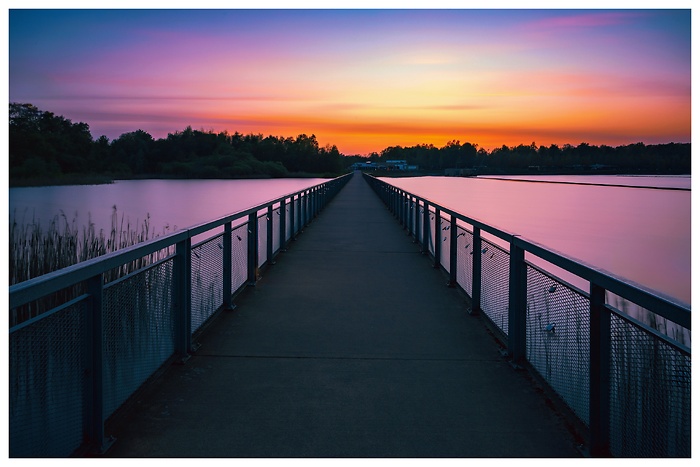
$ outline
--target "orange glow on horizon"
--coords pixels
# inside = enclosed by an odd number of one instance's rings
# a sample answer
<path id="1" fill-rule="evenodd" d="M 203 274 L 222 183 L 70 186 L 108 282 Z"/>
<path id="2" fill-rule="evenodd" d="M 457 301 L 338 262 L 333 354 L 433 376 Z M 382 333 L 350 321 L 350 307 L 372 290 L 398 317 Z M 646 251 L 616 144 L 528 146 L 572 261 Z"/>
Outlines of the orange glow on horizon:
<path id="1" fill-rule="evenodd" d="M 95 139 L 103 134 L 114 140 L 124 133 L 141 129 L 160 139 L 189 127 L 197 129 L 292 137 L 315 134 L 320 145 L 336 145 L 341 153 L 366 155 L 389 147 L 431 144 L 440 148 L 453 139 L 489 150 L 503 146 L 568 144 L 617 145 L 645 143 L 691 142 L 690 10 L 337 10 L 146 10 L 16 10 L 10 12 L 10 102 L 27 102 L 75 121 L 88 123 Z"/>

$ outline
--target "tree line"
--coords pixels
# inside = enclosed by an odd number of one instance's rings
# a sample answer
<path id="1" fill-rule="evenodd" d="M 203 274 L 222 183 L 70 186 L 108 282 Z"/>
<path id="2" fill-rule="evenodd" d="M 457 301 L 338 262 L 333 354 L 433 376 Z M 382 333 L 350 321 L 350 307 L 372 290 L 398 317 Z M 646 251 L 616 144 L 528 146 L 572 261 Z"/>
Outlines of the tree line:
<path id="1" fill-rule="evenodd" d="M 345 156 L 333 145 L 320 146 L 314 135 L 300 134 L 296 138 L 195 130 L 190 127 L 157 140 L 142 129 L 126 133 L 111 141 L 105 135 L 93 140 L 87 123 L 72 123 L 69 119 L 39 109 L 31 104 L 9 103 L 9 176 L 11 185 L 35 183 L 79 182 L 88 178 L 109 180 L 123 178 L 233 178 L 303 176 L 308 175 L 328 177 L 339 175 L 354 163 L 368 160 L 361 156 Z M 490 151 L 471 143 L 454 140 L 439 148 L 429 143 L 409 147 L 391 146 L 369 155 L 370 161 L 404 160 L 410 165 L 418 166 L 421 171 L 442 174 L 447 168 L 470 169 L 478 173 L 590 173 L 691 174 L 691 143 L 674 143 L 651 145 L 639 143 L 615 147 L 586 144 L 538 146 L 534 144 L 495 148 Z"/>
<path id="2" fill-rule="evenodd" d="M 303 176 L 335 176 L 347 169 L 347 162 L 334 145 L 320 146 L 315 136 L 302 134 L 294 138 L 235 133 L 194 130 L 190 127 L 155 140 L 148 132 L 141 130 L 125 133 L 111 142 L 105 135 L 93 140 L 87 123 L 73 123 L 68 119 L 40 109 L 31 104 L 11 103 L 9 121 L 9 171 L 11 184 L 19 184 L 28 180 L 44 180 L 59 181 L 63 178 L 101 176 L 107 179 L 122 178 L 170 177 L 175 178 L 231 178 Z"/>
<path id="3" fill-rule="evenodd" d="M 390 160 L 405 160 L 408 165 L 418 166 L 421 171 L 431 171 L 442 173 L 446 168 L 471 169 L 477 173 L 509 174 L 538 172 L 559 173 L 585 173 L 598 172 L 640 174 L 691 174 L 691 143 L 672 143 L 652 145 L 638 143 L 613 147 L 604 145 L 598 146 L 582 143 L 576 146 L 568 144 L 562 145 L 538 146 L 534 143 L 509 147 L 505 145 L 489 151 L 474 144 L 452 140 L 440 149 L 431 144 L 422 144 L 409 147 L 395 146 L 388 147 L 380 152 L 370 154 L 369 161 L 381 163 Z M 354 156 L 355 163 L 364 160 Z"/>

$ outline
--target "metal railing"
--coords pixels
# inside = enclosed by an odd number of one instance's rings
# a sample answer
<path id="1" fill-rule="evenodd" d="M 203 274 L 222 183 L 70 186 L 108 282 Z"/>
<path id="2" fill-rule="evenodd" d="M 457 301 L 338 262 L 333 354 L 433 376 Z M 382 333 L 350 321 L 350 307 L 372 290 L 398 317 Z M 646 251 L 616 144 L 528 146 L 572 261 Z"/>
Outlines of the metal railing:
<path id="1" fill-rule="evenodd" d="M 9 288 L 10 325 L 9 334 L 9 453 L 11 457 L 64 457 L 86 452 L 104 452 L 113 441 L 105 432 L 105 423 L 135 392 L 169 363 L 186 360 L 196 348 L 194 338 L 220 309 L 233 309 L 233 297 L 247 286 L 255 284 L 261 267 L 272 263 L 275 257 L 317 214 L 350 178 L 349 174 L 245 210 L 14 285 Z M 26 309 L 39 309 L 41 301 L 53 303 L 39 314 Z M 56 305 L 57 294 L 64 298 Z M 206 238 L 193 244 L 193 239 Z"/>
<path id="2" fill-rule="evenodd" d="M 365 179 L 433 261 L 434 267 L 444 269 L 449 276 L 449 286 L 462 288 L 471 298 L 471 313 L 486 317 L 503 341 L 513 365 L 532 368 L 571 410 L 584 426 L 591 455 L 625 457 L 691 457 L 691 392 L 690 307 L 514 234 L 500 230 L 364 173 Z M 627 313 L 617 309 L 613 303 L 624 303 Z M 571 282 L 584 284 L 585 292 Z"/>

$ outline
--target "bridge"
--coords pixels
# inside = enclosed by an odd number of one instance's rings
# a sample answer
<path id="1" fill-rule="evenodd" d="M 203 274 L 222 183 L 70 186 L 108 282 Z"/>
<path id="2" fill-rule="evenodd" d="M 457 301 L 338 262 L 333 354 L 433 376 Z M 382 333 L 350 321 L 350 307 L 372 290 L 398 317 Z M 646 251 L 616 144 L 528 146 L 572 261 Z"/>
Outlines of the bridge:
<path id="1" fill-rule="evenodd" d="M 556 260 L 538 245 L 512 243 L 509 251 L 481 237 L 481 231 L 496 230 L 374 179 L 355 174 L 195 228 L 11 289 L 11 310 L 18 310 L 42 296 L 78 282 L 87 284 L 65 304 L 11 326 L 10 456 L 17 457 L 84 455 L 127 457 L 565 457 L 616 455 L 683 457 L 690 455 L 690 349 L 629 318 L 620 318 L 599 301 L 603 288 L 631 297 L 690 329 L 689 310 L 561 257 L 558 261 L 596 284 L 588 295 L 524 261 L 525 250 Z M 29 350 L 64 315 L 87 316 L 86 323 L 72 320 L 80 345 L 71 368 L 57 367 L 45 353 L 26 359 L 15 356 Z M 553 313 L 542 327 L 528 321 L 540 305 L 517 294 L 539 282 L 570 295 L 561 299 L 562 307 L 581 321 L 578 302 L 582 296 L 590 321 L 571 332 L 561 310 Z M 617 377 L 621 347 L 645 358 L 640 348 L 616 337 L 631 327 L 638 340 L 649 339 L 666 364 Z M 148 272 L 131 272 L 111 283 L 105 274 L 116 266 L 148 254 Z M 28 381 L 50 375 L 61 384 L 45 383 L 37 396 L 62 400 L 46 411 L 37 405 Z M 128 318 L 119 315 L 137 307 L 166 310 L 174 316 L 154 321 L 142 313 Z M 646 389 L 647 403 L 634 400 L 648 370 L 659 387 Z M 510 267 L 505 279 L 491 280 L 493 255 Z M 651 409 L 660 427 L 634 426 Z M 217 226 L 224 230 L 195 245 L 191 240 Z M 167 275 L 165 291 L 151 298 L 154 282 Z M 68 448 L 60 424 L 76 425 Z M 71 423 L 64 420 L 72 404 L 81 408 Z M 654 451 L 639 446 L 662 433 L 665 439 L 651 441 Z M 628 398 L 633 408 L 619 408 L 616 401 Z M 106 337 L 81 341 L 91 331 Z M 511 309 L 527 309 L 520 322 Z M 585 333 L 583 348 L 570 345 Z M 609 427 L 624 431 L 621 443 Z M 27 376 L 21 372 L 35 366 L 41 369 Z M 624 367 L 637 364 L 630 356 Z M 123 298 L 133 289 L 136 298 Z M 674 389 L 669 397 L 666 379 Z"/>

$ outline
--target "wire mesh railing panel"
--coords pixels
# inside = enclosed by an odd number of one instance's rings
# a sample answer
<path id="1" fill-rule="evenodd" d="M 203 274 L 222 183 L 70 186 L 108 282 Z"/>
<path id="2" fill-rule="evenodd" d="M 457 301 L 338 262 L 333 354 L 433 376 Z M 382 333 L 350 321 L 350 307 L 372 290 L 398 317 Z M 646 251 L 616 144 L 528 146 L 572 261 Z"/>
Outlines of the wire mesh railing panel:
<path id="1" fill-rule="evenodd" d="M 85 375 L 84 336 L 88 335 L 86 328 L 86 298 L 63 308 L 43 319 L 10 333 L 9 338 L 9 369 L 8 373 L 9 407 L 9 457 L 67 457 L 80 447 L 83 437 Z"/>
<path id="2" fill-rule="evenodd" d="M 294 226 L 294 219 L 291 218 L 291 208 L 288 203 L 286 206 L 286 222 L 285 226 L 286 232 L 286 236 L 285 240 L 289 240 L 292 238 Z"/>
<path id="3" fill-rule="evenodd" d="M 434 210 L 429 208 L 429 224 L 428 236 L 429 234 L 428 243 L 428 249 L 431 255 L 435 255 L 435 241 L 436 237 L 435 228 L 435 224 L 434 220 L 436 215 Z"/>
<path id="4" fill-rule="evenodd" d="M 691 457 L 691 356 L 664 341 L 657 336 L 613 314 L 611 321 L 611 358 L 610 443 L 611 453 L 617 457 Z"/>
<path id="5" fill-rule="evenodd" d="M 231 291 L 234 292 L 246 283 L 248 271 L 248 258 L 247 249 L 248 229 L 246 223 L 232 229 L 231 265 L 232 267 L 231 282 Z"/>
<path id="6" fill-rule="evenodd" d="M 257 221 L 258 223 L 257 227 L 258 231 L 258 268 L 267 262 L 267 240 L 268 236 L 267 229 L 267 214 L 263 214 L 258 216 Z"/>
<path id="7" fill-rule="evenodd" d="M 544 383 L 559 395 L 588 430 L 592 455 L 606 455 L 608 445 L 612 455 L 618 457 L 691 457 L 691 366 L 689 306 L 674 303 L 625 281 L 543 248 L 511 233 L 489 228 L 489 241 L 482 237 L 480 251 L 473 251 L 474 235 L 466 230 L 468 225 L 477 226 L 461 214 L 455 214 L 458 223 L 455 249 L 457 257 L 451 259 L 457 270 L 453 278 L 471 296 L 480 294 L 481 313 L 505 334 L 509 352 L 518 363 L 522 357 L 541 376 Z M 450 267 L 450 243 L 449 220 L 445 218 L 435 226 L 435 214 L 444 208 L 438 205 L 429 210 L 429 224 L 415 233 L 427 249 L 449 273 Z M 372 184 L 392 211 L 399 209 L 399 218 L 404 219 L 395 191 L 372 177 Z M 474 253 L 481 259 L 481 277 L 474 281 Z M 510 299 L 525 315 L 509 316 Z M 601 325 L 591 329 L 591 309 L 602 312 L 593 320 Z M 590 286 L 596 296 L 594 307 L 587 292 L 580 290 Z M 512 259 L 499 239 L 517 254 Z M 538 266 L 539 260 L 552 266 L 552 270 Z M 602 296 L 597 294 L 604 290 L 606 304 L 601 310 Z M 473 292 L 472 287 L 480 282 L 480 289 Z M 604 328 L 609 316 L 611 330 Z M 517 290 L 509 290 L 511 279 Z M 597 342 L 592 354 L 591 341 Z M 530 256 L 526 262 L 520 254 Z"/>
<path id="8" fill-rule="evenodd" d="M 440 263 L 447 272 L 450 272 L 450 248 L 451 238 L 450 231 L 451 227 L 449 219 L 441 216 L 440 221 L 440 233 L 436 236 L 436 240 L 441 242 L 440 253 Z"/>
<path id="9" fill-rule="evenodd" d="M 299 206 L 299 200 L 295 198 L 292 202 L 294 206 L 294 216 L 291 217 L 291 222 L 292 230 L 290 238 L 294 237 L 298 231 Z"/>
<path id="10" fill-rule="evenodd" d="M 590 299 L 528 264 L 527 269 L 526 350 L 528 361 L 586 425 L 589 425 L 590 325 Z"/>
<path id="11" fill-rule="evenodd" d="M 424 236 L 423 234 L 424 228 L 423 224 L 424 218 L 425 205 L 426 204 L 422 203 L 417 206 L 416 212 L 419 217 L 418 222 L 418 229 L 415 235 L 416 239 L 422 244 Z"/>
<path id="12" fill-rule="evenodd" d="M 192 248 L 191 253 L 191 333 L 196 332 L 218 309 L 223 303 L 223 235 L 219 235 Z"/>
<path id="13" fill-rule="evenodd" d="M 281 215 L 280 207 L 273 210 L 272 225 L 273 238 L 272 245 L 272 250 L 275 254 L 279 251 L 281 243 L 280 233 L 280 229 Z"/>
<path id="14" fill-rule="evenodd" d="M 482 281 L 481 310 L 504 334 L 508 335 L 508 310 L 509 288 L 509 254 L 488 240 L 482 239 L 482 250 L 473 254 L 482 254 Z"/>
<path id="15" fill-rule="evenodd" d="M 74 285 L 46 295 L 42 296 L 38 299 L 9 310 L 9 327 L 14 327 L 30 319 L 35 318 L 50 310 L 57 308 L 71 300 L 75 299 L 85 293 L 85 288 L 83 283 L 79 283 Z"/>
<path id="16" fill-rule="evenodd" d="M 416 235 L 415 229 L 416 219 L 417 213 L 419 212 L 417 202 L 412 199 L 409 199 L 409 207 L 408 226 L 408 230 L 411 235 L 414 236 Z"/>
<path id="17" fill-rule="evenodd" d="M 472 286 L 473 280 L 473 234 L 462 227 L 458 227 L 457 242 L 457 275 L 456 273 L 457 282 L 467 294 L 471 297 L 473 296 Z"/>
<path id="18" fill-rule="evenodd" d="M 111 284 L 103 290 L 103 344 L 105 417 L 109 416 L 173 355 L 174 347 L 175 283 L 173 279 L 174 259 L 169 259 L 143 271 L 134 274 Z"/>
<path id="19" fill-rule="evenodd" d="M 90 447 L 104 448 L 103 430 L 105 422 L 145 383 L 175 357 L 175 349 L 184 353 L 191 351 L 191 335 L 176 335 L 176 331 L 190 327 L 195 332 L 225 303 L 223 295 L 229 284 L 223 284 L 224 276 L 228 280 L 230 259 L 231 293 L 241 291 L 255 268 L 249 268 L 249 258 L 257 255 L 261 265 L 269 260 L 267 212 L 276 204 L 264 204 L 254 208 L 266 213 L 256 219 L 259 235 L 250 239 L 249 229 L 253 230 L 244 217 L 234 216 L 241 223 L 232 229 L 230 257 L 224 258 L 224 251 L 228 254 L 228 216 L 211 221 L 212 229 L 223 230 L 221 234 L 193 246 L 189 243 L 202 235 L 199 226 L 129 247 L 99 259 L 10 286 L 9 335 L 9 452 L 12 457 L 65 457 Z M 286 205 L 285 234 L 291 239 L 322 204 L 318 194 L 324 191 L 314 188 L 314 203 L 306 193 L 295 192 Z M 280 208 L 278 203 L 271 220 L 273 252 L 280 249 Z M 330 182 L 336 187 L 347 182 L 346 177 Z M 185 309 L 181 300 L 192 306 Z"/>
<path id="20" fill-rule="evenodd" d="M 295 226 L 295 233 L 300 233 L 303 223 L 303 216 L 304 212 L 302 212 L 305 201 L 306 196 L 299 195 L 297 201 L 295 208 L 296 221 Z"/>

